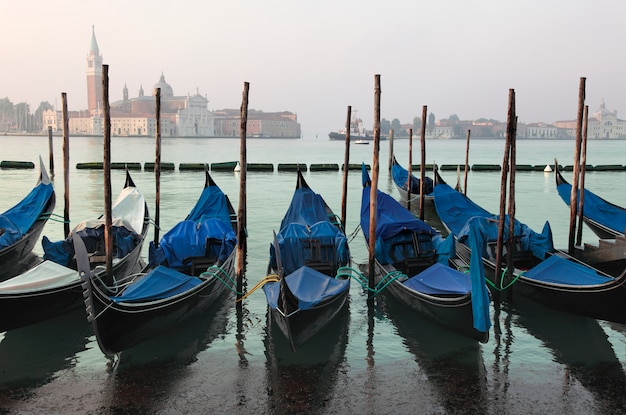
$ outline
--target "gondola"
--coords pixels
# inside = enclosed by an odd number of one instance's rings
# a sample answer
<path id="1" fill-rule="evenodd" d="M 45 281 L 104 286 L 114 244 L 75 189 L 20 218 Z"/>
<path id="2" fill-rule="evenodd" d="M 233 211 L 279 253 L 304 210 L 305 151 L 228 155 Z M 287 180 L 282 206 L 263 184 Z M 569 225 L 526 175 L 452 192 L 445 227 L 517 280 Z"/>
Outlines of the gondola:
<path id="1" fill-rule="evenodd" d="M 537 233 L 517 220 L 514 221 L 514 234 L 511 252 L 503 249 L 503 264 L 507 264 L 510 253 L 513 266 L 512 280 L 507 280 L 505 276 L 495 275 L 496 249 L 498 218 L 476 204 L 464 195 L 453 189 L 435 171 L 434 201 L 437 213 L 447 230 L 455 236 L 457 253 L 460 258 L 472 265 L 480 260 L 484 263 L 490 290 L 495 294 L 507 289 L 514 293 L 519 293 L 549 307 L 576 314 L 603 320 L 621 323 L 626 323 L 626 270 L 615 278 L 578 260 L 562 251 L 554 249 L 549 222 L 545 224 L 541 233 Z M 505 219 L 504 240 L 508 240 L 508 215 Z"/>
<path id="2" fill-rule="evenodd" d="M 77 225 L 66 240 L 55 242 L 50 241 L 44 236 L 44 261 L 31 268 L 19 275 L 0 283 L 0 332 L 17 328 L 48 319 L 80 307 L 83 302 L 81 284 L 74 257 L 73 234 L 83 238 L 89 249 L 89 268 L 95 269 L 103 264 L 105 258 L 102 251 L 104 244 L 104 226 L 103 218 L 92 220 L 86 220 Z M 125 185 L 112 208 L 112 216 L 114 220 L 113 234 L 115 238 L 116 255 L 113 261 L 113 269 L 117 277 L 124 277 L 136 271 L 144 240 L 148 230 L 149 216 L 145 199 L 136 187 L 127 171 Z"/>
<path id="3" fill-rule="evenodd" d="M 396 299 L 416 312 L 460 334 L 483 343 L 488 340 L 490 323 L 489 316 L 489 296 L 483 275 L 477 272 L 472 275 L 459 271 L 455 265 L 457 261 L 453 252 L 454 242 L 453 238 L 444 239 L 437 231 L 424 222 L 415 217 L 388 194 L 377 190 L 375 276 L 377 285 L 389 283 L 385 288 Z M 371 182 L 365 165 L 362 165 L 362 181 L 363 185 L 360 224 L 367 243 L 369 243 Z"/>
<path id="4" fill-rule="evenodd" d="M 271 316 L 288 340 L 292 350 L 296 350 L 339 314 L 346 311 L 350 282 L 350 278 L 340 276 L 338 272 L 341 267 L 350 265 L 350 255 L 346 236 L 339 221 L 320 195 L 315 193 L 307 184 L 299 170 L 297 176 L 297 185 L 289 207 L 281 223 L 280 229 L 270 247 L 270 262 L 268 268 L 268 275 L 276 275 L 277 281 L 268 283 L 263 286 Z"/>
<path id="5" fill-rule="evenodd" d="M 408 170 L 401 166 L 394 155 L 392 161 L 392 167 L 391 171 L 393 180 L 402 198 L 407 199 L 408 197 Z M 419 178 L 412 174 L 411 175 L 411 199 L 419 197 L 421 189 L 420 180 Z M 432 200 L 433 180 L 429 177 L 425 177 L 424 186 L 424 198 Z"/>
<path id="6" fill-rule="evenodd" d="M 623 238 L 626 225 L 626 209 L 609 202 L 584 188 L 584 197 L 583 220 L 598 237 L 602 239 L 613 239 L 617 237 Z M 555 168 L 555 173 L 556 187 L 559 195 L 566 205 L 570 206 L 572 185 L 566 181 L 561 174 L 558 168 Z M 577 197 L 577 204 L 580 198 Z"/>
<path id="7" fill-rule="evenodd" d="M 149 267 L 143 272 L 116 281 L 112 284 L 105 282 L 103 272 L 91 273 L 84 254 L 77 249 L 77 257 L 88 319 L 91 323 L 101 351 L 108 356 L 112 356 L 141 343 L 204 312 L 221 297 L 227 285 L 233 289 L 234 283 L 237 220 L 234 210 L 228 198 L 206 172 L 205 186 L 199 199 L 187 217 L 163 236 L 157 248 L 153 246 Z"/>
<path id="8" fill-rule="evenodd" d="M 41 233 L 55 206 L 56 199 L 54 189 L 43 162 L 40 157 L 40 174 L 36 186 L 15 206 L 0 214 L 0 282 L 16 275 L 24 264 L 32 259 L 31 252 L 38 241 Z"/>

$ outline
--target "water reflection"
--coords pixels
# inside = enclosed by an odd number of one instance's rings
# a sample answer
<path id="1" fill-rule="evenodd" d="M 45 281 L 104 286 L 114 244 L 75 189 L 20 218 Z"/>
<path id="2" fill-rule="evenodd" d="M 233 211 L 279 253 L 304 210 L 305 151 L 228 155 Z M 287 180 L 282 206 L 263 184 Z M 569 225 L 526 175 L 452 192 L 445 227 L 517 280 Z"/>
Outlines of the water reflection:
<path id="1" fill-rule="evenodd" d="M 414 313 L 394 299 L 385 297 L 381 299 L 381 305 L 385 314 L 393 324 L 407 349 L 414 355 L 419 366 L 424 372 L 437 395 L 436 400 L 444 409 L 446 413 L 465 413 L 478 414 L 487 413 L 486 380 L 485 370 L 481 348 L 479 343 L 450 331 Z"/>
<path id="2" fill-rule="evenodd" d="M 332 398 L 339 368 L 344 363 L 346 346 L 348 339 L 349 305 L 338 316 L 312 338 L 301 346 L 296 353 L 292 351 L 286 338 L 277 326 L 272 323 L 272 319 L 268 311 L 266 334 L 264 338 L 266 358 L 268 398 L 268 413 L 277 414 L 324 413 L 324 409 L 328 401 Z"/>
<path id="3" fill-rule="evenodd" d="M 597 413 L 624 413 L 626 409 L 626 374 L 607 337 L 597 320 L 556 311 L 524 298 L 517 298 L 513 310 L 517 315 L 516 322 L 544 344 L 552 353 L 554 360 L 567 368 L 566 376 L 563 380 L 563 389 L 562 396 L 566 401 L 571 383 L 577 381 L 592 394 L 598 406 Z"/>
<path id="4" fill-rule="evenodd" d="M 414 313 L 394 299 L 384 297 L 381 301 L 381 305 L 385 314 L 396 328 L 398 334 L 407 348 L 415 357 L 416 362 L 427 377 L 429 382 L 436 394 L 436 400 L 444 409 L 446 413 L 457 413 L 480 414 L 487 413 L 486 378 L 481 348 L 478 342 L 472 340 L 448 330 Z"/>
<path id="5" fill-rule="evenodd" d="M 173 398 L 172 390 L 176 384 L 189 374 L 187 367 L 197 361 L 197 356 L 201 351 L 206 350 L 211 343 L 225 332 L 229 315 L 234 303 L 233 296 L 226 293 L 207 312 L 187 322 L 173 330 L 168 331 L 120 354 L 115 361 L 109 363 L 110 375 L 104 387 L 103 396 L 103 406 L 108 412 L 135 413 L 150 413 L 165 410 L 169 400 Z"/>
<path id="6" fill-rule="evenodd" d="M 91 334 L 91 329 L 85 318 L 85 311 L 80 309 L 46 321 L 9 331 L 0 336 L 0 354 L 1 358 L 0 373 L 0 390 L 7 390 L 19 388 L 32 389 L 40 387 L 55 379 L 57 372 L 74 367 L 77 363 L 76 354 L 85 350 L 88 338 Z"/>

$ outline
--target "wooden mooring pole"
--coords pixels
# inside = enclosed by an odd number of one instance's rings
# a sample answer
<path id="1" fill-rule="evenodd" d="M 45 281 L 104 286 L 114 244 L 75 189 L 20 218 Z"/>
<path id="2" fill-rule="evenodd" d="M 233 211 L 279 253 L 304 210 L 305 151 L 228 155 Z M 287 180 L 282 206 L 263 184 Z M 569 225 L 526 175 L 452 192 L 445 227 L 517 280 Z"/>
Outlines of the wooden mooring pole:
<path id="1" fill-rule="evenodd" d="M 70 197 L 69 174 L 69 121 L 67 100 L 67 96 L 65 92 L 61 93 L 62 103 L 63 131 L 63 158 L 64 180 L 64 234 L 66 239 L 69 235 L 70 231 Z"/>
<path id="2" fill-rule="evenodd" d="M 425 134 L 426 126 L 425 122 L 427 114 L 427 107 L 428 106 L 424 105 L 422 111 L 422 130 L 420 135 L 421 151 L 421 157 L 420 180 L 420 213 L 419 217 L 423 222 L 424 218 L 424 193 L 425 185 L 424 187 L 425 177 Z"/>
<path id="3" fill-rule="evenodd" d="M 582 144 L 580 168 L 580 186 L 578 212 L 578 221 L 576 241 L 576 246 L 581 246 L 582 242 L 583 216 L 584 214 L 584 193 L 585 185 L 586 163 L 587 134 L 588 126 L 588 113 L 589 107 L 585 105 L 583 118 Z"/>
<path id="4" fill-rule="evenodd" d="M 345 148 L 344 157 L 343 180 L 342 196 L 341 209 L 341 223 L 345 231 L 346 226 L 347 204 L 346 206 L 348 187 L 349 159 L 350 159 L 350 130 L 351 110 L 351 106 L 347 106 L 346 129 Z"/>
<path id="5" fill-rule="evenodd" d="M 154 242 L 155 247 L 159 247 L 160 207 L 160 187 L 161 165 L 161 124 L 160 120 L 161 102 L 161 88 L 155 88 L 155 111 L 156 117 L 155 158 L 155 163 L 154 168 L 156 192 L 155 195 Z"/>
<path id="6" fill-rule="evenodd" d="M 48 133 L 49 155 L 49 170 L 52 178 L 53 176 L 54 178 L 54 160 L 53 141 L 52 126 L 48 126 Z"/>
<path id="7" fill-rule="evenodd" d="M 509 92 L 509 96 L 507 122 L 507 131 L 505 141 L 505 146 L 503 159 L 500 192 L 500 202 L 498 226 L 498 231 L 496 249 L 495 274 L 494 276 L 496 280 L 501 276 L 502 264 L 502 253 L 505 221 L 507 194 L 507 189 L 506 185 L 510 166 L 511 142 L 512 136 L 511 129 L 515 119 L 515 95 L 514 90 L 510 89 Z"/>
<path id="8" fill-rule="evenodd" d="M 247 160 L 246 138 L 247 132 L 248 99 L 249 89 L 249 83 L 244 81 L 244 88 L 242 96 L 242 102 L 240 112 L 240 182 L 238 211 L 237 254 L 237 297 L 241 299 L 241 294 L 243 290 L 243 275 L 245 271 L 246 241 L 246 224 L 247 216 L 246 205 L 247 201 L 246 196 Z"/>
<path id="9" fill-rule="evenodd" d="M 579 84 L 578 109 L 577 117 L 576 134 L 575 151 L 573 169 L 573 177 L 570 198 L 570 217 L 568 243 L 568 252 L 573 256 L 575 245 L 575 234 L 578 192 L 580 173 L 580 156 L 582 140 L 582 130 L 584 107 L 586 78 L 581 76 Z"/>
<path id="10" fill-rule="evenodd" d="M 409 153 L 408 157 L 407 180 L 407 210 L 411 211 L 411 198 L 413 189 L 412 188 L 412 167 L 413 159 L 412 161 L 413 147 L 413 130 L 412 127 L 409 131 Z"/>
<path id="11" fill-rule="evenodd" d="M 469 166 L 468 160 L 469 158 L 469 152 L 470 142 L 471 130 L 468 129 L 466 143 L 465 158 L 464 177 L 463 194 L 467 195 L 467 185 Z"/>
<path id="12" fill-rule="evenodd" d="M 112 225 L 112 206 L 111 183 L 111 124 L 110 115 L 108 65 L 102 65 L 102 87 L 104 140 L 103 173 L 104 171 L 104 188 L 105 236 L 106 268 L 107 280 L 111 281 L 112 275 L 112 262 L 113 250 Z"/>
<path id="13" fill-rule="evenodd" d="M 380 135 L 380 105 L 381 95 L 380 76 L 378 73 L 375 77 L 374 122 L 374 140 L 371 189 L 370 190 L 370 218 L 369 241 L 369 255 L 368 259 L 369 271 L 369 288 L 374 289 L 376 284 L 375 281 L 375 254 L 376 232 L 377 198 L 377 190 L 379 170 L 379 157 Z M 371 297 L 373 305 L 373 297 Z"/>
<path id="14" fill-rule="evenodd" d="M 389 146 L 388 167 L 390 173 L 392 170 L 393 161 L 394 155 L 394 130 L 390 130 L 389 135 Z"/>

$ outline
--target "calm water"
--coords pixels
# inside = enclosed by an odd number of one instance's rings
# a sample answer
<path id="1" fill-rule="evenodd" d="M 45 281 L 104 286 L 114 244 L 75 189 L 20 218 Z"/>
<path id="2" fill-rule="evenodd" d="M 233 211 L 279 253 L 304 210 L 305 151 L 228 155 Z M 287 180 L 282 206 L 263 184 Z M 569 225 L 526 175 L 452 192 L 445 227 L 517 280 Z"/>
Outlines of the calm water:
<path id="1" fill-rule="evenodd" d="M 489 342 L 479 346 L 421 319 L 390 299 L 381 298 L 371 311 L 358 284 L 352 284 L 348 324 L 333 324 L 297 355 L 288 351 L 283 340 L 266 321 L 266 299 L 260 290 L 249 297 L 238 311 L 231 296 L 203 317 L 123 354 L 115 366 L 101 354 L 82 310 L 29 327 L 0 334 L 0 413 L 204 413 L 281 414 L 285 413 L 432 414 L 623 413 L 626 409 L 626 327 L 564 314 L 525 302 L 492 310 L 493 326 Z M 295 187 L 295 173 L 247 173 L 248 228 L 247 287 L 252 287 L 265 275 L 272 230 L 277 229 Z M 549 219 L 558 248 L 567 246 L 569 210 L 556 194 L 553 175 L 537 172 L 520 172 L 517 176 L 517 218 L 536 229 Z M 102 172 L 75 169 L 76 163 L 102 160 L 102 140 L 97 138 L 72 138 L 70 152 L 70 212 L 73 223 L 102 213 Z M 343 163 L 344 144 L 324 139 L 258 140 L 248 141 L 249 163 Z M 189 212 L 202 188 L 202 172 L 162 172 L 161 195 L 161 235 Z M 162 161 L 181 163 L 238 161 L 239 139 L 163 139 Z M 561 165 L 572 165 L 573 141 L 519 141 L 517 148 L 517 164 L 547 165 L 557 156 Z M 0 137 L 0 160 L 36 161 L 39 153 L 48 162 L 47 137 Z M 35 170 L 0 170 L 0 212 L 10 207 L 33 187 L 39 171 Z M 498 210 L 500 173 L 470 172 L 467 193 L 484 208 Z M 596 193 L 620 205 L 626 205 L 625 172 L 594 172 L 587 174 L 586 185 Z M 154 162 L 154 140 L 113 138 L 112 161 Z M 338 215 L 341 210 L 341 172 L 309 172 L 304 175 L 312 188 L 321 194 Z M 427 141 L 427 163 L 462 164 L 465 159 L 465 140 Z M 624 164 L 626 141 L 589 143 L 588 164 Z M 502 164 L 503 141 L 475 140 L 470 147 L 470 163 Z M 360 203 L 360 171 L 349 176 L 347 233 L 356 231 Z M 131 173 L 154 213 L 154 173 L 139 170 Z M 213 172 L 214 179 L 237 206 L 239 178 L 235 173 Z M 57 214 L 63 214 L 63 186 L 61 138 L 55 138 Z M 388 175 L 388 142 L 381 142 L 380 189 L 398 197 Z M 372 163 L 372 145 L 352 146 L 350 163 Z M 364 263 L 368 256 L 360 232 L 350 243 L 354 263 Z M 43 233 L 54 240 L 63 238 L 63 225 L 49 221 Z M 408 163 L 408 140 L 395 141 L 395 151 L 402 165 Z M 114 196 L 123 187 L 123 171 L 112 171 Z M 415 140 L 413 163 L 420 163 L 419 141 Z M 444 178 L 453 184 L 457 172 L 443 171 Z M 584 241 L 597 241 L 587 230 Z"/>

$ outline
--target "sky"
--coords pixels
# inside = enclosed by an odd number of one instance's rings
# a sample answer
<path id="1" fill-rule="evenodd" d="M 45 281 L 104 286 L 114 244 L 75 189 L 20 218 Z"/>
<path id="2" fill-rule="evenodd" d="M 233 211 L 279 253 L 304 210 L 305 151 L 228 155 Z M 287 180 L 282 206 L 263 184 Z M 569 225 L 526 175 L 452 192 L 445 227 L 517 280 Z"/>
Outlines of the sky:
<path id="1" fill-rule="evenodd" d="M 109 65 L 109 100 L 121 100 L 124 84 L 133 98 L 141 87 L 150 95 L 162 72 L 177 96 L 198 93 L 209 99 L 208 109 L 240 108 L 245 81 L 250 84 L 248 108 L 267 112 L 286 111 L 297 113 L 304 137 L 322 137 L 344 126 L 348 105 L 371 129 L 374 121 L 374 75 L 381 75 L 381 118 L 409 123 L 422 113 L 423 105 L 440 120 L 454 114 L 463 120 L 485 118 L 506 121 L 509 90 L 514 89 L 519 122 L 550 122 L 576 119 L 580 79 L 586 77 L 586 102 L 592 115 L 604 101 L 609 110 L 618 110 L 618 118 L 626 119 L 626 24 L 626 3 L 622 0 L 445 0 L 430 1 L 408 0 L 239 0 L 217 1 L 195 0 L 109 0 L 100 2 L 80 0 L 25 0 L 3 8 L 0 29 L 0 98 L 7 97 L 15 104 L 26 101 L 34 112 L 43 100 L 61 108 L 61 93 L 66 92 L 70 111 L 87 108 L 85 70 L 93 26 L 104 64 Z"/>

